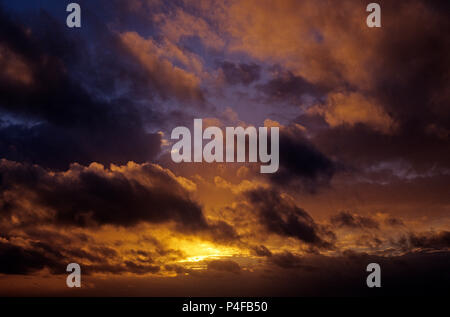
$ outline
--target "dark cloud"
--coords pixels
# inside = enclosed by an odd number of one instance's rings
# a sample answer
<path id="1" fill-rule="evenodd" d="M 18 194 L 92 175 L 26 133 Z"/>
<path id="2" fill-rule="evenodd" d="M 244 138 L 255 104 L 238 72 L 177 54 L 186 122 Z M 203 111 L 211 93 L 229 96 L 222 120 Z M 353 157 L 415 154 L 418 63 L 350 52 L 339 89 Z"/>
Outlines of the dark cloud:
<path id="1" fill-rule="evenodd" d="M 83 265 L 83 274 L 92 275 L 90 274 L 100 273 L 122 274 L 127 272 L 135 274 L 140 275 L 159 272 L 160 267 L 156 265 L 147 265 L 137 264 L 131 261 L 126 261 L 120 264 L 111 264 L 107 263 L 93 264 Z"/>
<path id="2" fill-rule="evenodd" d="M 151 160 L 159 151 L 161 139 L 160 134 L 146 134 L 140 125 L 135 126 L 132 122 L 121 121 L 117 117 L 117 124 L 111 124 L 106 128 L 106 122 L 91 129 L 83 127 L 68 127 L 62 128 L 46 123 L 41 123 L 31 127 L 20 125 L 10 125 L 0 129 L 0 152 L 4 158 L 17 161 L 22 161 L 59 169 L 66 169 L 72 161 L 82 164 L 88 164 L 94 162 L 123 164 L 130 160 L 140 162 Z"/>
<path id="3" fill-rule="evenodd" d="M 411 233 L 408 238 L 409 245 L 414 248 L 428 249 L 439 250 L 445 250 L 450 248 L 450 231 L 439 231 L 441 232 L 417 233 Z"/>
<path id="4" fill-rule="evenodd" d="M 309 82 L 301 76 L 296 76 L 289 71 L 276 71 L 273 78 L 266 83 L 258 86 L 258 89 L 272 102 L 287 101 L 291 103 L 292 105 L 297 106 L 302 103 L 302 97 L 307 96 L 311 96 L 316 98 L 320 98 L 325 93 L 325 89 Z"/>
<path id="5" fill-rule="evenodd" d="M 155 273 L 159 272 L 160 268 L 159 266 L 153 265 L 147 265 L 137 264 L 131 261 L 126 261 L 125 263 L 127 272 L 131 272 L 137 274 L 142 274 Z"/>
<path id="6" fill-rule="evenodd" d="M 28 237 L 45 241 L 51 241 L 70 244 L 74 239 L 83 245 L 91 239 L 83 234 L 74 234 L 71 239 L 64 235 L 31 227 L 41 225 L 58 225 L 88 228 L 109 225 L 124 227 L 132 227 L 142 223 L 163 224 L 174 224 L 173 229 L 180 234 L 189 235 L 195 234 L 204 239 L 213 241 L 219 244 L 233 244 L 241 239 L 232 225 L 224 221 L 208 221 L 200 205 L 190 197 L 189 191 L 180 184 L 174 175 L 158 166 L 147 163 L 140 165 L 134 163 L 124 166 L 108 169 L 95 163 L 87 167 L 75 164 L 65 172 L 51 172 L 40 167 L 8 161 L 3 159 L 0 163 L 0 212 L 2 216 L 0 223 L 5 234 L 16 228 L 24 228 Z M 117 255 L 114 249 L 103 247 L 94 247 L 89 250 L 83 250 L 75 248 L 64 248 L 66 256 L 87 259 L 97 264 L 103 258 L 112 258 Z M 156 255 L 175 259 L 183 256 L 181 251 L 171 249 L 154 239 L 147 241 L 155 246 Z"/>
<path id="7" fill-rule="evenodd" d="M 225 77 L 226 82 L 232 85 L 239 84 L 248 85 L 255 81 L 259 80 L 260 76 L 261 68 L 258 64 L 246 64 L 242 63 L 236 64 L 229 62 L 225 61 L 221 64 L 221 68 Z"/>
<path id="8" fill-rule="evenodd" d="M 402 220 L 398 218 L 390 216 L 389 217 L 385 219 L 385 224 L 386 224 L 390 226 L 396 227 L 397 226 L 404 226 L 404 224 Z"/>
<path id="9" fill-rule="evenodd" d="M 361 228 L 372 229 L 379 229 L 379 223 L 374 219 L 370 217 L 353 214 L 347 211 L 342 211 L 337 214 L 332 216 L 330 219 L 332 224 L 339 227 Z"/>
<path id="10" fill-rule="evenodd" d="M 408 253 L 398 256 L 379 256 L 349 251 L 337 257 L 330 258 L 320 256 L 311 261 L 305 261 L 314 266 L 317 273 L 316 278 L 309 279 L 305 283 L 314 285 L 308 290 L 303 290 L 304 293 L 341 296 L 362 296 L 385 295 L 396 296 L 442 294 L 448 291 L 448 275 L 445 268 L 449 264 L 450 256 L 448 252 L 425 253 L 421 252 Z M 367 273 L 366 268 L 369 263 L 378 263 L 381 268 L 381 279 L 382 287 L 377 289 L 367 288 L 366 283 Z"/>
<path id="11" fill-rule="evenodd" d="M 250 249 L 258 256 L 263 257 L 268 257 L 272 256 L 272 252 L 266 247 L 263 245 L 259 245 L 261 246 L 254 246 Z"/>
<path id="12" fill-rule="evenodd" d="M 152 268 L 146 264 L 139 268 L 142 263 L 123 262 L 121 255 L 114 249 L 99 242 L 94 242 L 87 243 L 86 238 L 81 234 L 74 234 L 70 236 L 59 232 L 54 229 L 37 229 L 34 228 L 22 231 L 12 230 L 8 238 L 0 242 L 0 257 L 2 264 L 0 267 L 0 272 L 6 274 L 22 274 L 26 275 L 40 270 L 47 269 L 53 274 L 65 274 L 67 264 L 73 262 L 79 263 L 82 267 L 83 274 L 90 274 L 94 272 L 132 272 L 138 274 L 143 274 L 144 270 L 151 272 Z"/>
<path id="13" fill-rule="evenodd" d="M 117 90 L 118 83 L 128 88 L 127 82 L 133 82 L 131 92 L 137 93 L 136 83 L 142 83 L 138 68 L 124 62 L 118 63 L 116 57 L 113 64 L 111 56 L 100 57 L 86 55 L 91 51 L 99 55 L 106 50 L 89 50 L 86 43 L 67 33 L 67 28 L 44 13 L 38 16 L 40 28 L 31 32 L 16 23 L 0 8 L 0 46 L 9 53 L 7 62 L 18 64 L 7 75 L 0 78 L 0 109 L 12 119 L 3 119 L 0 128 L 0 153 L 2 157 L 14 160 L 26 161 L 64 170 L 72 161 L 85 164 L 95 161 L 106 163 L 125 163 L 130 160 L 139 162 L 151 160 L 158 152 L 160 145 L 160 135 L 152 133 L 148 133 L 144 117 L 152 116 L 152 110 L 139 108 L 130 97 L 123 96 L 108 98 L 104 97 Z M 105 44 L 114 47 L 118 42 L 111 33 Z M 24 72 L 28 77 L 23 80 Z"/>
<path id="14" fill-rule="evenodd" d="M 81 265 L 83 274 L 89 275 L 95 273 L 106 273 L 121 274 L 126 272 L 139 275 L 151 273 L 156 273 L 160 270 L 159 266 L 152 263 L 154 261 L 143 261 L 138 259 L 130 260 L 126 260 L 114 249 L 99 243 L 87 246 L 83 244 L 79 245 L 80 240 L 67 238 L 70 241 L 53 240 L 49 239 L 45 240 L 41 234 L 41 241 L 33 241 L 29 235 L 22 235 L 16 236 L 10 241 L 0 242 L 0 273 L 7 274 L 22 274 L 26 275 L 46 268 L 50 270 L 52 274 L 66 274 L 65 270 L 68 263 L 75 262 Z M 12 241 L 26 241 L 28 245 L 26 246 L 14 244 Z M 56 232 L 52 233 L 48 232 L 46 236 L 52 235 L 57 237 L 62 235 Z"/>
<path id="15" fill-rule="evenodd" d="M 384 31 L 376 49 L 379 55 L 383 56 L 380 67 L 376 69 L 374 76 L 376 83 L 375 87 L 377 96 L 387 110 L 401 126 L 402 130 L 417 133 L 423 133 L 428 124 L 434 124 L 448 128 L 450 123 L 450 113 L 447 105 L 450 97 L 448 85 L 448 68 L 450 64 L 450 38 L 442 35 L 442 29 L 450 27 L 450 23 L 445 10 L 440 9 L 444 1 L 436 1 L 436 5 L 426 1 L 416 1 L 412 5 L 387 2 L 383 4 L 388 15 L 384 26 Z M 412 17 L 417 20 L 414 23 Z M 399 13 L 402 18 L 398 18 Z"/>
<path id="16" fill-rule="evenodd" d="M 213 223 L 209 223 L 209 231 L 208 231 L 212 239 L 218 243 L 227 243 L 234 242 L 238 240 L 239 240 L 239 236 L 233 226 L 226 222 L 221 220 L 218 221 Z"/>
<path id="17" fill-rule="evenodd" d="M 337 168 L 335 163 L 320 151 L 304 136 L 302 131 L 297 126 L 288 126 L 280 129 L 279 149 L 280 157 L 280 166 L 278 171 L 271 176 L 271 180 L 277 185 L 286 186 L 301 187 L 314 192 L 318 186 L 328 185 Z"/>
<path id="18" fill-rule="evenodd" d="M 375 235 L 363 234 L 355 239 L 355 241 L 356 245 L 365 247 L 369 248 L 373 250 L 379 250 L 383 243 L 383 242 L 379 237 Z"/>
<path id="19" fill-rule="evenodd" d="M 286 251 L 284 252 L 275 254 L 271 257 L 270 261 L 274 263 L 276 265 L 282 268 L 299 268 L 303 266 L 302 262 L 301 257 L 298 256 L 291 253 L 291 252 Z"/>
<path id="20" fill-rule="evenodd" d="M 70 235 L 61 233 L 53 230 L 40 228 L 28 227 L 30 228 L 24 228 L 24 234 L 28 237 L 33 240 L 48 241 L 52 241 L 52 243 L 57 244 L 68 245 L 75 242 L 85 243 L 89 243 L 93 240 L 91 236 L 84 233 L 71 232 Z"/>
<path id="21" fill-rule="evenodd" d="M 449 144 L 448 139 L 439 138 L 434 135 L 427 134 L 417 130 L 399 130 L 395 135 L 388 135 L 379 133 L 362 124 L 358 124 L 352 127 L 346 126 L 340 126 L 326 130 L 322 130 L 313 137 L 312 141 L 318 149 L 327 155 L 334 157 L 342 163 L 355 168 L 360 169 L 379 164 L 381 162 L 392 162 L 401 159 L 413 168 L 418 172 L 426 172 L 433 168 L 447 168 L 450 161 L 449 151 L 445 151 Z"/>
<path id="22" fill-rule="evenodd" d="M 55 250 L 51 249 L 50 255 L 46 255 L 45 252 L 37 250 L 44 245 L 35 245 L 35 248 L 27 248 L 3 242 L 0 242 L 0 273 L 7 274 L 28 274 L 48 267 L 55 271 L 64 267 L 60 262 L 59 252 Z"/>
<path id="23" fill-rule="evenodd" d="M 395 123 L 395 128 L 389 134 L 375 131 L 363 123 L 347 126 L 338 126 L 320 132 L 313 141 L 323 152 L 355 166 L 369 166 L 381 162 L 402 159 L 414 169 L 418 171 L 426 171 L 432 169 L 448 169 L 450 160 L 449 141 L 450 114 L 448 105 L 450 100 L 449 79 L 448 71 L 450 63 L 450 37 L 442 35 L 442 30 L 450 28 L 450 23 L 444 8 L 449 8 L 445 1 L 414 1 L 406 3 L 382 1 L 383 19 L 383 26 L 374 38 L 371 54 L 368 59 L 366 72 L 370 78 L 370 85 L 361 92 L 374 100 L 378 105 Z"/>
<path id="24" fill-rule="evenodd" d="M 111 171 L 99 169 L 92 165 L 88 167 L 74 165 L 65 174 L 61 173 L 53 174 L 39 167 L 2 160 L 0 166 L 0 185 L 2 192 L 18 190 L 28 193 L 35 206 L 27 212 L 32 213 L 37 206 L 49 208 L 55 212 L 48 221 L 53 221 L 60 224 L 84 226 L 111 224 L 121 226 L 133 226 L 142 221 L 147 222 L 158 223 L 173 221 L 184 230 L 200 230 L 209 228 L 199 205 L 190 199 L 187 191 L 178 183 L 174 177 L 156 166 L 148 164 L 127 168 L 122 171 Z M 152 182 L 153 186 L 147 186 L 142 179 Z M 3 215 L 12 212 L 12 210 L 2 210 Z M 139 173 L 140 180 L 135 177 L 135 173 Z M 220 232 L 220 228 L 215 231 Z"/>
<path id="25" fill-rule="evenodd" d="M 61 245 L 57 246 L 62 250 L 65 255 L 65 259 L 70 259 L 70 261 L 78 261 L 82 263 L 90 262 L 93 263 L 105 263 L 108 259 L 112 259 L 112 257 L 117 255 L 117 253 L 113 254 L 109 253 L 110 254 L 103 254 L 100 252 L 96 253 L 96 252 L 92 250 L 86 250 L 80 247 L 76 247 L 70 248 L 65 249 L 65 247 Z"/>
<path id="26" fill-rule="evenodd" d="M 208 270 L 222 271 L 227 272 L 234 273 L 238 273 L 242 270 L 241 269 L 240 265 L 236 262 L 231 260 L 212 260 L 207 263 L 207 266 Z"/>
<path id="27" fill-rule="evenodd" d="M 181 265 L 171 264 L 169 265 L 165 265 L 164 268 L 168 271 L 176 272 L 177 274 L 190 273 L 191 271 L 192 270 L 188 269 Z"/>
<path id="28" fill-rule="evenodd" d="M 285 199 L 277 192 L 273 190 L 257 189 L 246 193 L 246 195 L 259 217 L 259 221 L 263 224 L 268 231 L 283 236 L 295 238 L 312 246 L 320 248 L 332 248 L 331 242 L 324 239 L 320 235 L 331 235 L 331 232 L 323 232 L 322 228 L 316 224 L 309 214 L 302 209 L 298 207 L 292 202 Z"/>

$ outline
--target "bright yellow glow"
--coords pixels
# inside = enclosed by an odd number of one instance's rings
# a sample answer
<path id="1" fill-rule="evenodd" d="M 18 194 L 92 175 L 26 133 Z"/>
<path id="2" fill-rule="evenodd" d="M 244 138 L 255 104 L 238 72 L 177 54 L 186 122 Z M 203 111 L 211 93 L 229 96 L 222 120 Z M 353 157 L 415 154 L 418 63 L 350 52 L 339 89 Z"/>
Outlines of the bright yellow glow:
<path id="1" fill-rule="evenodd" d="M 177 261 L 180 263 L 185 263 L 200 262 L 211 259 L 217 259 L 226 257 L 230 257 L 239 253 L 239 249 L 231 247 L 217 246 L 211 243 L 205 242 L 197 243 L 185 242 L 181 249 L 186 253 L 187 257 L 184 259 Z"/>

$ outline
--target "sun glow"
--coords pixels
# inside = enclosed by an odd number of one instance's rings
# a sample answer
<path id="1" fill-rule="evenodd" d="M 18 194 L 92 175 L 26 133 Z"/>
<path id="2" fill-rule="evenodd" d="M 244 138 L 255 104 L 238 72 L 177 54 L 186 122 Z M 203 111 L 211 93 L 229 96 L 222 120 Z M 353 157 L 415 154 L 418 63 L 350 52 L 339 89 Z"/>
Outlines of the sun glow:
<path id="1" fill-rule="evenodd" d="M 177 262 L 182 263 L 195 263 L 202 262 L 208 260 L 230 257 L 234 255 L 239 254 L 239 249 L 234 248 L 230 247 L 217 246 L 213 244 L 205 242 L 200 243 L 191 244 L 183 246 L 183 250 L 187 255 L 187 257 Z"/>

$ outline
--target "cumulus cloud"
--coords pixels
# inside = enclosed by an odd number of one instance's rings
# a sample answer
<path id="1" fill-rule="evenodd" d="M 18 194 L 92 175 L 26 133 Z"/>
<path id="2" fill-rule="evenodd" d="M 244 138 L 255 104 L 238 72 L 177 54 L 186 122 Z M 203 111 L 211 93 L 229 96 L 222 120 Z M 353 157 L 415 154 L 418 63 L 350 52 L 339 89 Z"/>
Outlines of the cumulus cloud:
<path id="1" fill-rule="evenodd" d="M 113 165 L 108 169 L 99 164 L 94 163 L 86 167 L 74 163 L 70 169 L 64 172 L 51 172 L 37 166 L 33 166 L 2 160 L 0 165 L 1 183 L 3 194 L 3 206 L 7 206 L 7 199 L 12 196 L 15 191 L 19 190 L 24 193 L 23 199 L 29 198 L 30 208 L 20 207 L 20 212 L 24 213 L 29 217 L 41 217 L 36 211 L 40 209 L 48 210 L 47 214 L 43 217 L 60 224 L 83 226 L 111 224 L 119 226 L 132 226 L 142 221 L 158 223 L 170 221 L 174 221 L 181 227 L 192 229 L 205 229 L 207 224 L 201 208 L 198 204 L 189 198 L 189 192 L 183 185 L 183 180 L 178 180 L 171 172 L 160 167 L 149 163 L 141 165 L 130 163 L 125 166 L 117 166 Z M 13 213 L 15 209 L 10 207 L 8 213 Z M 18 221 L 27 221 L 23 217 Z"/>
<path id="2" fill-rule="evenodd" d="M 247 192 L 246 195 L 259 217 L 260 222 L 264 225 L 269 232 L 283 236 L 295 238 L 314 247 L 321 248 L 332 248 L 331 238 L 333 237 L 332 233 L 325 230 L 318 225 L 307 212 L 300 208 L 286 197 L 284 197 L 274 190 L 260 189 Z"/>

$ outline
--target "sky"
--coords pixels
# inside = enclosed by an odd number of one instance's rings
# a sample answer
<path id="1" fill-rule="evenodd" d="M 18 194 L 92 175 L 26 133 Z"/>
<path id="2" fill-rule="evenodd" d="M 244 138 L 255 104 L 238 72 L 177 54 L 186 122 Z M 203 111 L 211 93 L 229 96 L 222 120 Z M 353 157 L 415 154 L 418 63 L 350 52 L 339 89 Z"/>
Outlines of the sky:
<path id="1" fill-rule="evenodd" d="M 174 1 L 142 0 L 78 1 L 81 8 L 81 28 L 66 27 L 67 1 L 0 1 L 0 296 L 324 296 L 438 294 L 449 291 L 450 239 L 450 106 L 450 67 L 449 4 L 444 1 L 380 1 L 382 28 L 368 28 L 365 1 L 304 1 L 284 0 Z M 174 163 L 171 158 L 171 131 L 177 126 L 192 128 L 194 118 L 202 118 L 204 127 L 279 127 L 280 165 L 276 174 L 260 174 L 258 163 Z M 83 286 L 76 290 L 66 287 L 66 265 L 73 262 L 81 264 Z M 366 266 L 373 262 L 381 264 L 382 289 L 376 290 L 366 287 Z"/>

